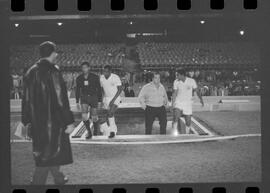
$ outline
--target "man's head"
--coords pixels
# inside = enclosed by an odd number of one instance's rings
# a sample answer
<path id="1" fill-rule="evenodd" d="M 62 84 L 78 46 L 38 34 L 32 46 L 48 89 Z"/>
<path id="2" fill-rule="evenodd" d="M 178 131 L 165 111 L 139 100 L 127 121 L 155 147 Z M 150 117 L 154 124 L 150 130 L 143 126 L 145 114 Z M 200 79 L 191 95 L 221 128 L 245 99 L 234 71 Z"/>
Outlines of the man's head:
<path id="1" fill-rule="evenodd" d="M 87 62 L 83 62 L 81 65 L 81 67 L 83 74 L 87 74 L 89 72 L 90 68 L 90 64 Z"/>
<path id="2" fill-rule="evenodd" d="M 178 69 L 177 72 L 177 79 L 180 80 L 184 80 L 186 76 L 186 71 L 183 69 Z"/>
<path id="3" fill-rule="evenodd" d="M 158 72 L 154 72 L 152 75 L 152 80 L 154 84 L 159 84 L 160 82 L 160 74 Z"/>
<path id="4" fill-rule="evenodd" d="M 56 52 L 56 47 L 55 43 L 48 41 L 44 42 L 39 45 L 39 53 L 41 58 L 44 58 L 50 61 L 50 62 L 54 62 L 58 54 Z"/>
<path id="5" fill-rule="evenodd" d="M 112 68 L 110 65 L 106 65 L 105 67 L 104 65 L 103 71 L 103 75 L 107 78 L 109 78 L 111 74 Z"/>

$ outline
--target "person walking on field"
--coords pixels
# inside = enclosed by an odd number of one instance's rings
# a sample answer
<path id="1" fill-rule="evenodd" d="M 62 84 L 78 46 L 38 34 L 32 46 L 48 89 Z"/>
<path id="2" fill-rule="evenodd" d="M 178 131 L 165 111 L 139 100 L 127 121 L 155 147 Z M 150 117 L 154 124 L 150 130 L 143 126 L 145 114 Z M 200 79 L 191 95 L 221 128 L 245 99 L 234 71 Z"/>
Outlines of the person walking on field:
<path id="1" fill-rule="evenodd" d="M 76 80 L 76 98 L 77 108 L 81 111 L 82 115 L 82 119 L 86 128 L 88 132 L 86 139 L 91 139 L 93 135 L 98 135 L 99 125 L 98 110 L 98 106 L 101 106 L 102 98 L 102 93 L 99 76 L 91 72 L 90 71 L 90 66 L 89 62 L 83 62 L 81 65 L 82 70 L 82 74 L 79 75 Z M 94 131 L 92 135 L 92 132 L 90 127 L 92 121 L 94 129 Z M 89 111 L 90 112 L 90 116 L 88 116 Z M 80 100 L 80 105 L 79 103 Z"/>
<path id="2" fill-rule="evenodd" d="M 112 72 L 112 68 L 110 65 L 106 65 L 103 69 L 103 73 L 100 77 L 100 84 L 102 88 L 103 94 L 103 104 L 106 110 L 106 119 L 100 126 L 100 130 L 103 134 L 108 136 L 108 138 L 113 138 L 116 136 L 117 132 L 117 126 L 115 120 L 115 114 L 121 101 L 121 99 L 120 95 L 122 92 L 123 88 L 121 80 L 119 76 L 113 73 Z M 109 122 L 109 125 L 106 123 Z"/>
<path id="3" fill-rule="evenodd" d="M 159 119 L 160 129 L 160 134 L 166 135 L 167 119 L 166 107 L 168 103 L 168 97 L 166 91 L 164 87 L 160 82 L 160 74 L 156 72 L 152 74 L 152 82 L 148 83 L 149 84 L 144 85 L 139 94 L 139 101 L 142 107 L 145 111 L 145 131 L 146 135 L 150 135 L 152 133 L 152 129 L 153 123 L 156 117 Z"/>
<path id="4" fill-rule="evenodd" d="M 191 125 L 192 107 L 192 101 L 193 93 L 196 92 L 200 100 L 200 102 L 204 107 L 204 103 L 201 95 L 196 82 L 195 80 L 186 76 L 186 73 L 184 69 L 181 69 L 177 71 L 177 78 L 174 82 L 173 89 L 174 89 L 172 98 L 173 120 L 173 130 L 177 132 L 177 133 L 181 133 L 181 131 L 180 124 L 178 124 L 182 115 L 184 115 L 186 124 L 186 129 L 185 134 L 190 134 L 191 132 L 191 128 L 190 130 Z"/>
<path id="5" fill-rule="evenodd" d="M 58 68 L 54 63 L 57 56 L 56 50 L 56 45 L 52 42 L 44 42 L 39 46 L 40 60 L 33 65 L 26 73 L 24 79 L 24 89 L 22 103 L 22 122 L 24 126 L 28 128 L 29 135 L 32 139 L 33 151 L 33 155 L 35 163 L 35 169 L 32 180 L 32 185 L 41 185 L 46 183 L 48 173 L 51 172 L 55 183 L 59 185 L 67 183 L 68 179 L 60 170 L 61 165 L 71 164 L 73 162 L 71 146 L 69 139 L 69 135 L 74 129 L 74 120 L 73 113 L 71 112 L 65 83 L 61 73 Z"/>

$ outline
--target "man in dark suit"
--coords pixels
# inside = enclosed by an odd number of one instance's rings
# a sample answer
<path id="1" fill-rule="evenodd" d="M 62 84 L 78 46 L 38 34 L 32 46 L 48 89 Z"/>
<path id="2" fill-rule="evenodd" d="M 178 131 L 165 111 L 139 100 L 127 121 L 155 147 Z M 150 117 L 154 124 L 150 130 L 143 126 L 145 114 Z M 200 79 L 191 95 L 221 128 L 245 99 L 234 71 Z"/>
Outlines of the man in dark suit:
<path id="1" fill-rule="evenodd" d="M 81 109 L 83 122 L 88 132 L 86 139 L 91 139 L 92 137 L 92 132 L 90 128 L 90 121 L 94 122 L 93 123 L 94 129 L 94 135 L 97 135 L 99 128 L 98 115 L 98 111 L 97 113 L 98 106 L 101 106 L 102 98 L 102 92 L 100 83 L 99 76 L 95 74 L 90 72 L 90 64 L 87 62 L 83 62 L 81 65 L 82 70 L 82 74 L 79 75 L 76 80 L 76 97 L 77 109 Z M 88 114 L 90 108 L 90 116 L 89 118 Z M 79 100 L 81 104 L 79 106 Z M 97 104 L 100 103 L 100 105 Z"/>
<path id="2" fill-rule="evenodd" d="M 32 184 L 45 184 L 49 171 L 53 175 L 55 184 L 65 184 L 68 180 L 60 170 L 61 165 L 71 164 L 73 161 L 71 147 L 69 139 L 69 135 L 74 129 L 73 125 L 74 121 L 73 115 L 70 109 L 66 86 L 61 73 L 58 68 L 54 63 L 57 56 L 56 50 L 56 45 L 52 42 L 44 42 L 39 46 L 40 60 L 27 71 L 24 78 L 24 88 L 22 104 L 22 122 L 28 129 L 29 134 L 32 139 L 33 145 L 33 154 L 36 168 L 33 177 Z"/>

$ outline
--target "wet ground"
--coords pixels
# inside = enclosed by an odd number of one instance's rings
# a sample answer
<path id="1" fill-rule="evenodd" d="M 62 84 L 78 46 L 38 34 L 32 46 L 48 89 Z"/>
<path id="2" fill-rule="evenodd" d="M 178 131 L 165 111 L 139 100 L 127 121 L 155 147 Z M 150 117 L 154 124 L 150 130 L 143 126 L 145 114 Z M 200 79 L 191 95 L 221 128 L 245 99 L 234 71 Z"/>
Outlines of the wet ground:
<path id="1" fill-rule="evenodd" d="M 252 181 L 256 182 L 261 180 L 261 137 L 248 137 L 231 140 L 181 144 L 157 144 L 151 145 L 147 144 L 133 145 L 106 145 L 84 144 L 72 144 L 74 163 L 63 167 L 63 171 L 70 177 L 70 184 L 137 183 L 173 183 L 196 182 L 245 182 Z M 261 133 L 260 124 L 260 112 L 200 112 L 193 115 L 199 119 L 221 135 L 230 135 L 256 133 Z M 12 172 L 12 184 L 28 184 L 34 165 L 31 152 L 31 143 L 11 143 Z M 126 119 L 119 123 L 119 131 L 130 133 L 144 133 L 143 119 L 137 117 L 137 119 Z M 18 118 L 14 116 L 11 125 L 13 125 L 10 133 L 14 132 L 14 127 Z M 158 127 L 155 127 L 153 133 L 158 133 Z M 47 182 L 52 183 L 51 177 Z"/>

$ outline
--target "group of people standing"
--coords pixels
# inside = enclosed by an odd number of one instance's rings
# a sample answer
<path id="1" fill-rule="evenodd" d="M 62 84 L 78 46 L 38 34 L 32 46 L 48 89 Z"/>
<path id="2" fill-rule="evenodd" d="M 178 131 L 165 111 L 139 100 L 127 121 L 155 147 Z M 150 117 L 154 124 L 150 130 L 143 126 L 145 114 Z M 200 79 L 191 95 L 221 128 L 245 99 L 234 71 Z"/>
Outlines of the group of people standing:
<path id="1" fill-rule="evenodd" d="M 146 134 L 151 134 L 152 130 L 152 126 L 155 118 L 158 118 L 160 126 L 160 134 L 166 134 L 167 120 L 167 114 L 166 107 L 168 107 L 168 96 L 164 86 L 160 83 L 160 74 L 156 71 L 152 76 L 152 80 L 149 84 L 144 85 L 139 94 L 139 100 L 142 107 L 145 111 L 145 124 Z M 190 126 L 191 128 L 192 101 L 193 93 L 196 92 L 203 107 L 204 103 L 198 88 L 197 84 L 195 80 L 186 76 L 186 72 L 183 68 L 177 71 L 177 77 L 173 84 L 172 102 L 170 108 L 173 112 L 173 130 L 178 133 L 182 133 L 180 121 L 182 114 L 185 118 L 186 128 L 185 134 L 191 134 Z"/>
<path id="2" fill-rule="evenodd" d="M 49 171 L 52 174 L 55 184 L 64 184 L 68 182 L 68 178 L 59 170 L 61 165 L 71 164 L 73 160 L 69 136 L 75 129 L 73 113 L 71 111 L 67 91 L 67 87 L 60 70 L 59 66 L 55 65 L 55 61 L 58 55 L 56 51 L 56 45 L 52 42 L 47 41 L 39 45 L 39 49 L 40 59 L 32 66 L 26 72 L 24 77 L 22 107 L 22 115 L 21 122 L 28 131 L 28 135 L 32 139 L 33 147 L 33 155 L 35 162 L 35 170 L 30 184 L 45 184 Z M 120 78 L 115 74 L 111 73 L 111 66 L 104 66 L 103 73 L 100 77 L 89 72 L 89 64 L 86 62 L 81 65 L 83 73 L 76 79 L 77 84 L 76 97 L 76 101 L 82 112 L 82 117 L 88 132 L 87 138 L 92 138 L 92 133 L 90 127 L 91 120 L 96 128 L 99 126 L 98 121 L 97 108 L 103 104 L 107 115 L 104 121 L 100 125 L 100 130 L 106 134 L 110 139 L 116 136 L 117 128 L 115 121 L 114 114 L 120 102 L 120 94 L 122 91 L 122 86 Z M 90 110 L 90 116 L 87 115 Z"/>
<path id="3" fill-rule="evenodd" d="M 55 60 L 58 55 L 56 51 L 56 45 L 52 42 L 44 42 L 39 47 L 40 59 L 26 71 L 24 78 L 22 106 L 22 117 L 21 122 L 27 128 L 29 136 L 32 140 L 33 144 L 33 155 L 36 167 L 31 184 L 45 184 L 49 171 L 53 176 L 56 184 L 64 184 L 68 182 L 68 178 L 60 171 L 60 166 L 72 163 L 73 161 L 69 135 L 75 129 L 73 113 L 71 111 L 67 91 L 67 86 L 60 71 L 59 66 L 55 65 Z M 115 138 L 117 131 L 117 127 L 115 121 L 115 114 L 121 101 L 120 95 L 123 89 L 122 83 L 120 77 L 112 72 L 111 66 L 105 66 L 100 77 L 95 74 L 90 72 L 90 67 L 88 61 L 81 64 L 82 74 L 76 78 L 76 103 L 82 114 L 82 119 L 88 132 L 86 138 L 89 139 L 96 135 L 98 130 L 110 138 Z M 153 121 L 156 117 L 160 120 L 160 134 L 166 134 L 167 119 L 166 108 L 168 105 L 168 98 L 166 90 L 160 81 L 160 74 L 156 72 L 152 76 L 152 81 L 144 86 L 141 90 L 139 96 L 139 100 L 142 107 L 145 111 L 145 124 L 146 134 L 151 134 Z M 174 114 L 173 128 L 178 130 L 180 117 L 184 114 L 187 127 L 186 133 L 190 133 L 191 118 L 192 112 L 192 100 L 193 92 L 196 91 L 202 105 L 204 105 L 201 95 L 199 94 L 197 85 L 194 79 L 187 77 L 185 71 L 182 69 L 177 71 L 177 78 L 174 82 L 173 87 L 172 104 L 171 108 Z M 106 114 L 105 119 L 100 120 L 98 114 L 98 109 L 104 107 Z M 90 127 L 93 122 L 94 134 Z"/>
<path id="4" fill-rule="evenodd" d="M 87 61 L 81 64 L 82 70 L 82 74 L 77 77 L 76 82 L 76 93 L 75 91 L 77 107 L 82 113 L 82 117 L 83 121 L 88 133 L 86 138 L 88 139 L 92 138 L 92 131 L 90 127 L 92 120 L 94 129 L 94 135 L 97 135 L 98 131 L 99 130 L 110 138 L 114 138 L 117 132 L 117 128 L 114 115 L 119 105 L 121 100 L 120 95 L 123 89 L 121 80 L 119 76 L 111 72 L 111 66 L 106 65 L 103 69 L 103 73 L 100 77 L 95 74 L 90 72 L 90 65 Z M 103 106 L 107 110 L 106 114 L 107 119 L 103 120 L 99 120 L 98 112 L 98 108 L 101 108 Z M 90 113 L 90 116 L 87 115 Z"/>

